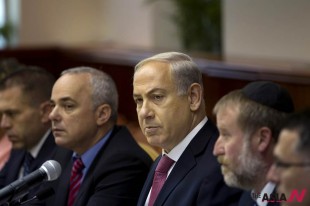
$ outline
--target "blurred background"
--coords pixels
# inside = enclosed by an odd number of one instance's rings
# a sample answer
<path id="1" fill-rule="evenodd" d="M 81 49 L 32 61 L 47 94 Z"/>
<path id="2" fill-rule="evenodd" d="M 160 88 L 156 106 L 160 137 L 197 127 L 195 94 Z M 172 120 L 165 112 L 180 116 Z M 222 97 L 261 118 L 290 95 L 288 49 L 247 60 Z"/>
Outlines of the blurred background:
<path id="1" fill-rule="evenodd" d="M 54 1 L 46 0 L 0 0 L 0 24 L 2 28 L 2 33 L 10 33 L 9 42 L 5 42 L 2 35 L 1 47 L 8 46 L 76 45 L 87 44 L 91 43 L 95 44 L 107 42 L 124 45 L 150 49 L 157 48 L 168 50 L 187 49 L 192 51 L 205 49 L 205 51 L 221 55 L 226 58 L 233 56 L 241 57 L 304 61 L 310 61 L 310 28 L 309 24 L 310 16 L 310 1 L 306 0 L 232 0 L 213 1 L 209 0 L 90 0 L 58 0 Z M 185 38 L 192 38 L 191 42 Z M 207 41 L 211 42 L 209 47 Z"/>
<path id="2" fill-rule="evenodd" d="M 50 71 L 57 77 L 62 70 L 72 67 L 81 66 L 91 66 L 103 70 L 114 78 L 120 94 L 119 119 L 119 124 L 126 124 L 139 142 L 146 142 L 138 126 L 135 105 L 132 98 L 132 81 L 133 69 L 137 62 L 156 53 L 168 51 L 180 51 L 191 55 L 202 71 L 205 87 L 206 111 L 208 116 L 213 119 L 212 108 L 219 98 L 231 90 L 240 88 L 249 82 L 257 80 L 272 80 L 288 89 L 292 96 L 297 110 L 310 106 L 310 0 L 304 0 L 153 0 L 0 0 L 0 60 L 6 61 L 16 61 L 21 64 L 40 66 Z M 5 69 L 1 67 L 0 71 Z"/>

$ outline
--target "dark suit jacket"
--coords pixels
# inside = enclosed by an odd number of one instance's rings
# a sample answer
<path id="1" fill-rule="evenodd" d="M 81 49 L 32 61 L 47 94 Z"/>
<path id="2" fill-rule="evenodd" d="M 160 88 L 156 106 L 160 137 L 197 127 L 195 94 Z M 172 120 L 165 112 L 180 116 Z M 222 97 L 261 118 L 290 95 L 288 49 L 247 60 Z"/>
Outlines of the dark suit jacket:
<path id="1" fill-rule="evenodd" d="M 55 143 L 54 137 L 51 132 L 43 144 L 38 154 L 37 158 L 34 159 L 30 166 L 30 171 L 34 171 L 41 167 L 43 163 L 49 160 L 55 160 L 61 164 L 62 168 L 65 164 L 66 160 L 62 158 L 63 151 L 69 151 L 59 147 Z M 19 173 L 22 166 L 23 168 L 23 162 L 26 152 L 25 150 L 21 149 L 13 149 L 9 159 L 0 173 L 0 189 L 8 185 L 13 182 L 19 178 Z M 28 191 L 29 193 L 27 197 L 28 198 L 35 196 L 37 192 L 41 189 L 46 182 L 44 182 L 37 186 L 33 187 Z"/>
<path id="2" fill-rule="evenodd" d="M 127 129 L 126 127 L 119 126 L 115 126 L 109 139 L 101 149 L 91 165 L 81 185 L 79 192 L 75 201 L 74 206 L 89 206 L 102 205 L 113 206 L 120 205 L 125 206 L 136 205 L 140 193 L 150 167 L 153 161 L 145 151 L 141 149 Z M 54 206 L 66 206 L 68 197 L 69 187 L 69 182 L 72 165 L 72 161 L 64 170 L 60 178 L 60 183 L 57 187 L 56 193 L 53 201 L 49 201 L 47 205 Z"/>
<path id="3" fill-rule="evenodd" d="M 239 202 L 239 206 L 253 206 L 254 202 L 255 203 L 251 196 L 251 191 L 244 191 L 241 197 Z M 267 206 L 280 206 L 280 203 L 278 202 L 268 202 Z M 276 190 L 272 191 L 275 192 L 275 191 Z M 263 195 L 262 193 L 261 195 Z"/>
<path id="4" fill-rule="evenodd" d="M 215 142 L 218 136 L 218 131 L 209 119 L 208 121 L 189 144 L 175 165 L 167 179 L 154 204 L 157 206 L 161 205 L 170 206 L 190 206 L 194 205 L 213 206 L 224 206 L 237 205 L 241 192 L 240 190 L 229 188 L 225 185 L 220 169 L 220 166 L 215 157 L 212 153 Z M 149 174 L 140 196 L 138 206 L 142 206 L 144 205 L 153 181 L 154 172 L 160 158 L 158 158 L 155 162 Z"/>

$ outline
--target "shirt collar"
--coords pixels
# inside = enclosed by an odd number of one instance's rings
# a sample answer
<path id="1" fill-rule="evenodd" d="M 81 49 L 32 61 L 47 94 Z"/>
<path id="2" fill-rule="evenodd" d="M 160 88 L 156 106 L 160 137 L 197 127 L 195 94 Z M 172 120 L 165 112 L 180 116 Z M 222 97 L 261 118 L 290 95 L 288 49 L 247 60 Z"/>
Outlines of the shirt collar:
<path id="1" fill-rule="evenodd" d="M 106 135 L 97 142 L 94 146 L 89 149 L 84 153 L 81 156 L 81 158 L 85 167 L 85 173 L 84 172 L 84 169 L 83 172 L 85 174 L 91 165 L 91 164 L 97 155 L 99 151 L 107 141 L 111 135 L 112 131 L 112 128 Z M 74 152 L 73 156 L 73 160 L 78 157 L 77 153 Z"/>
<path id="2" fill-rule="evenodd" d="M 45 141 L 48 137 L 51 131 L 51 129 L 48 129 L 47 131 L 37 144 L 31 149 L 30 148 L 29 153 L 33 156 L 31 157 L 35 158 L 37 157 L 39 152 L 43 145 Z"/>
<path id="3" fill-rule="evenodd" d="M 176 162 L 177 162 L 180 157 L 185 150 L 186 148 L 195 136 L 198 133 L 208 120 L 208 119 L 206 116 L 188 135 L 177 145 L 167 154 L 163 149 L 162 152 L 162 153 L 167 155 L 170 158 Z"/>
<path id="4" fill-rule="evenodd" d="M 273 193 L 274 190 L 276 185 L 274 183 L 270 182 L 268 182 L 264 187 L 261 192 L 260 195 L 256 200 L 256 201 L 258 205 L 259 206 L 266 206 L 268 203 L 268 201 L 262 201 L 263 199 L 264 194 L 267 194 L 268 196 L 269 197 L 271 193 Z"/>

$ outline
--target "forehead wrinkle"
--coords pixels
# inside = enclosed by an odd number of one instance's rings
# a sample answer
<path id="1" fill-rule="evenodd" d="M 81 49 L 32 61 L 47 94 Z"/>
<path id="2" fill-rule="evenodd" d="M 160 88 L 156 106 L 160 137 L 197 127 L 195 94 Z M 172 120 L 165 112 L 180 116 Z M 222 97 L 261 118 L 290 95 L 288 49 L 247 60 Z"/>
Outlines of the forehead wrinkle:
<path id="1" fill-rule="evenodd" d="M 149 78 L 142 79 L 138 79 L 140 80 L 134 82 L 134 88 L 133 95 L 136 96 L 140 96 L 140 90 L 142 89 L 146 95 L 151 94 L 155 92 L 164 92 L 166 93 L 170 91 L 168 90 L 175 91 L 176 87 L 173 81 L 174 80 L 168 81 L 159 81 L 155 80 L 150 82 L 149 80 L 150 76 Z M 171 77 L 168 78 L 171 79 Z M 163 76 L 162 74 L 161 76 Z M 164 75 L 166 76 L 168 75 Z M 170 76 L 169 74 L 168 76 Z M 168 77 L 164 77 L 166 78 Z"/>

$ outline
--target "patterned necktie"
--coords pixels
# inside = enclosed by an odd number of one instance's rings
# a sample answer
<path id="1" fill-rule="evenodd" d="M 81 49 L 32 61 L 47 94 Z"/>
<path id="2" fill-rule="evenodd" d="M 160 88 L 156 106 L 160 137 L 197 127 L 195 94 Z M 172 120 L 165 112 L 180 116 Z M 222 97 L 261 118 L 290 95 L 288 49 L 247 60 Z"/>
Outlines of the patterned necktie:
<path id="1" fill-rule="evenodd" d="M 24 176 L 28 175 L 31 171 L 31 163 L 32 163 L 34 159 L 32 155 L 28 152 L 27 152 L 24 159 L 23 168 L 24 166 L 23 176 Z"/>
<path id="2" fill-rule="evenodd" d="M 82 158 L 77 158 L 74 163 L 71 171 L 70 184 L 70 188 L 68 202 L 67 206 L 72 206 L 73 204 L 80 187 L 83 174 L 82 171 L 85 166 L 84 165 L 81 159 Z"/>
<path id="3" fill-rule="evenodd" d="M 155 170 L 154 178 L 153 181 L 152 188 L 149 201 L 149 206 L 153 206 L 154 203 L 157 197 L 167 178 L 167 174 L 171 166 L 173 165 L 174 161 L 167 156 L 165 155 L 163 155 L 160 160 Z"/>

